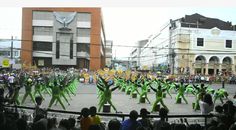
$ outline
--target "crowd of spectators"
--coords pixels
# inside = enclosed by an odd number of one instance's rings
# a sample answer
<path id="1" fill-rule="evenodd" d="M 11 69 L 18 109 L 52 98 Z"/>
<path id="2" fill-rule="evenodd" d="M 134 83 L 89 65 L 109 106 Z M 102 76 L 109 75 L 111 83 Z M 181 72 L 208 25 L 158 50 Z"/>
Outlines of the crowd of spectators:
<path id="1" fill-rule="evenodd" d="M 18 112 L 14 108 L 14 111 L 8 111 L 8 109 L 3 109 L 0 113 L 0 130 L 204 130 L 205 128 L 208 130 L 236 130 L 236 123 L 235 125 L 236 117 L 236 108 L 232 101 L 226 101 L 223 105 L 219 105 L 215 106 L 212 101 L 211 95 L 206 94 L 199 104 L 200 104 L 201 114 L 209 114 L 213 117 L 209 119 L 207 125 L 203 126 L 197 123 L 188 123 L 188 120 L 185 118 L 176 123 L 171 123 L 168 120 L 168 111 L 164 108 L 160 108 L 159 113 L 159 119 L 157 120 L 149 117 L 150 112 L 146 108 L 142 108 L 139 114 L 136 110 L 132 110 L 129 115 L 129 118 L 123 121 L 116 119 L 112 119 L 106 123 L 103 122 L 100 117 L 97 113 L 97 107 L 93 106 L 89 108 L 84 108 L 81 110 L 81 114 L 78 118 L 74 118 L 62 119 L 60 120 L 54 117 L 53 118 L 47 117 L 47 113 L 46 109 L 41 108 L 42 98 L 40 97 L 36 97 L 36 104 L 35 109 L 33 115 L 33 121 L 29 122 L 28 116 L 22 115 L 20 116 Z"/>
<path id="2" fill-rule="evenodd" d="M 100 117 L 97 113 L 96 107 L 93 106 L 89 108 L 83 108 L 81 111 L 81 115 L 77 118 L 73 118 L 71 117 L 67 119 L 61 119 L 59 122 L 57 118 L 47 118 L 44 113 L 38 112 L 40 108 L 36 108 L 35 111 L 34 118 L 33 122 L 28 122 L 27 116 L 22 115 L 20 118 L 17 113 L 1 112 L 0 115 L 0 130 L 204 130 L 205 128 L 208 130 L 236 130 L 235 119 L 235 107 L 231 101 L 228 101 L 224 104 L 215 106 L 214 111 L 208 113 L 214 116 L 207 122 L 209 122 L 205 127 L 197 123 L 189 123 L 187 119 L 188 118 L 180 119 L 180 122 L 175 123 L 168 121 L 168 111 L 164 108 L 159 109 L 159 119 L 152 120 L 149 116 L 150 112 L 149 112 L 144 108 L 141 109 L 139 114 L 136 110 L 132 110 L 129 115 L 129 118 L 123 121 L 116 119 L 112 119 L 106 123 L 102 122 Z"/>
<path id="3" fill-rule="evenodd" d="M 235 113 L 236 107 L 234 106 L 232 101 L 228 100 L 228 101 L 223 104 L 224 105 L 219 105 L 215 106 L 215 111 L 210 113 L 210 114 L 214 115 L 213 119 L 211 121 L 208 125 L 209 126 L 207 126 L 209 130 L 211 130 L 215 128 L 218 128 L 218 130 L 235 130 L 236 128 L 235 123 L 236 119 L 236 115 Z"/>

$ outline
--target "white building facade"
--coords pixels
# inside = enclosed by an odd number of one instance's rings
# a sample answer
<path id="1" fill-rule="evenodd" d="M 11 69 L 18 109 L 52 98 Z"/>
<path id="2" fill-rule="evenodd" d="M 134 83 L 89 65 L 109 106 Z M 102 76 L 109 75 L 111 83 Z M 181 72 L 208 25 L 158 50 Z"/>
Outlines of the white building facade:
<path id="1" fill-rule="evenodd" d="M 198 14 L 191 15 L 187 15 L 183 18 L 172 21 L 163 29 L 156 35 L 149 39 L 148 44 L 143 49 L 142 56 L 146 56 L 149 58 L 145 58 L 141 62 L 143 66 L 145 65 L 150 68 L 156 65 L 167 65 L 170 70 L 172 74 L 196 74 L 215 75 L 220 73 L 231 74 L 235 74 L 236 50 L 236 34 L 235 27 L 229 22 L 225 22 L 218 19 L 209 18 Z M 155 50 L 153 54 L 152 50 Z"/>
<path id="2" fill-rule="evenodd" d="M 141 65 L 141 63 L 140 63 L 142 58 L 141 53 L 143 47 L 148 43 L 148 39 L 143 39 L 145 40 L 141 40 L 135 43 L 135 45 L 132 50 L 130 54 L 130 67 L 134 69 L 140 69 Z"/>

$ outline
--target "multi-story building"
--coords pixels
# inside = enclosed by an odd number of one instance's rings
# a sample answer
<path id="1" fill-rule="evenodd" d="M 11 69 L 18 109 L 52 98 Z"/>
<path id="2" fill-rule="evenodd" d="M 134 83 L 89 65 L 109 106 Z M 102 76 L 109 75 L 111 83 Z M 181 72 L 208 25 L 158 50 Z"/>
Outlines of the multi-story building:
<path id="1" fill-rule="evenodd" d="M 106 43 L 105 51 L 106 59 L 106 65 L 107 67 L 111 67 L 112 63 L 112 55 L 113 41 L 109 40 L 107 40 Z"/>
<path id="2" fill-rule="evenodd" d="M 141 47 L 141 55 L 140 53 L 141 61 L 140 59 L 141 67 L 142 69 L 147 68 L 145 69 L 154 70 L 158 70 L 156 69 L 160 66 L 168 66 L 168 59 L 167 61 L 168 56 L 169 34 L 169 24 L 166 24 L 160 28 L 161 31 L 157 33 L 150 36 L 147 43 L 142 49 Z"/>
<path id="3" fill-rule="evenodd" d="M 172 20 L 165 26 L 161 30 L 158 34 L 153 36 L 149 41 L 150 42 L 146 45 L 150 48 L 144 48 L 145 52 L 149 52 L 154 49 L 156 51 L 155 55 L 148 53 L 147 54 L 143 53 L 143 55 L 151 55 L 156 57 L 147 62 L 142 61 L 142 63 L 151 67 L 152 65 L 151 63 L 161 64 L 165 64 L 169 66 L 172 73 L 176 74 L 196 74 L 215 75 L 221 72 L 230 73 L 235 73 L 236 51 L 236 26 L 230 22 L 226 22 L 215 18 L 211 18 L 203 16 L 199 14 L 194 14 L 192 15 L 187 15 L 181 19 Z"/>
<path id="4" fill-rule="evenodd" d="M 0 56 L 3 57 L 7 58 L 11 58 L 11 48 L 0 48 Z M 13 49 L 12 52 L 12 58 L 15 59 L 19 59 L 20 57 L 20 49 Z"/>
<path id="5" fill-rule="evenodd" d="M 141 40 L 135 43 L 135 45 L 132 50 L 130 54 L 131 69 L 132 68 L 136 68 L 136 69 L 140 68 L 141 51 L 143 47 L 147 44 L 148 40 L 146 38 L 145 40 Z"/>
<path id="6" fill-rule="evenodd" d="M 56 67 L 65 68 L 69 67 L 82 68 L 86 68 L 91 70 L 95 70 L 101 68 L 105 66 L 105 40 L 106 42 L 105 34 L 103 26 L 102 13 L 100 8 L 23 8 L 22 29 L 22 44 L 21 59 L 24 64 L 35 65 L 39 67 Z"/>

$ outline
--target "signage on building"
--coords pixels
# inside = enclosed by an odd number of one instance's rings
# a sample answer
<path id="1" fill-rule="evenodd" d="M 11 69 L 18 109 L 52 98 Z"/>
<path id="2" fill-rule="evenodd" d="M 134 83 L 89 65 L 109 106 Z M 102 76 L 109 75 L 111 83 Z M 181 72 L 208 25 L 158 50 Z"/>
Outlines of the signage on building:
<path id="1" fill-rule="evenodd" d="M 3 59 L 2 62 L 2 67 L 6 68 L 9 67 L 10 67 L 10 60 L 8 59 Z"/>
<path id="2" fill-rule="evenodd" d="M 38 66 L 44 66 L 44 60 L 38 60 Z"/>
<path id="3" fill-rule="evenodd" d="M 72 29 L 68 28 L 69 24 L 73 21 L 77 13 L 75 12 L 71 13 L 67 16 L 63 16 L 57 12 L 55 12 L 53 13 L 57 21 L 63 25 L 63 27 L 58 30 L 65 31 L 69 31 Z"/>

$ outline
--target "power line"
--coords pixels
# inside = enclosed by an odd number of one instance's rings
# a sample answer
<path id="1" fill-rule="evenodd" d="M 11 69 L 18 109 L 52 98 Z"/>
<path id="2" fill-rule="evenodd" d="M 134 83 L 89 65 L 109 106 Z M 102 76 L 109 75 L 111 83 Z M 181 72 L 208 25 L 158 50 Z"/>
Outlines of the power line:
<path id="1" fill-rule="evenodd" d="M 154 46 L 150 47 L 142 47 L 138 46 L 124 45 L 116 45 L 118 44 L 114 45 L 113 43 L 113 46 L 120 47 L 124 47 L 139 48 L 158 48 Z M 15 41 L 19 41 L 34 42 L 44 42 L 42 41 L 35 41 L 31 40 L 19 39 L 15 39 Z M 84 43 L 72 43 L 75 44 L 86 44 L 96 46 L 104 46 L 102 44 L 98 44 Z M 68 42 L 60 42 L 61 45 L 61 43 L 64 44 L 71 44 Z M 5 40 L 5 41 L 9 41 L 12 39 L 2 39 L 2 41 Z M 47 42 L 50 43 L 57 43 L 55 41 L 53 42 Z M 165 39 L 165 41 L 169 39 L 163 38 L 160 39 Z M 162 49 L 169 49 L 167 48 L 159 48 Z M 178 34 L 174 35 L 172 36 L 174 37 Z M 148 44 L 147 42 L 146 46 Z M 164 43 L 163 41 L 162 43 Z"/>
<path id="2" fill-rule="evenodd" d="M 168 53 L 164 53 L 162 54 L 150 55 L 142 56 L 142 55 L 138 57 L 130 57 L 132 56 L 124 57 L 119 57 L 122 58 L 141 58 L 139 59 L 144 58 L 154 57 L 153 56 L 155 57 L 160 56 L 165 56 L 170 55 Z M 52 55 L 57 55 L 53 53 L 51 53 L 38 51 L 30 50 L 15 48 L 16 50 L 20 50 L 33 52 L 37 53 Z M 197 54 L 189 53 L 175 53 L 178 55 L 195 55 Z M 90 56 L 87 58 L 102 58 L 100 57 L 90 57 Z M 206 53 L 200 53 L 203 54 L 213 54 L 213 53 L 209 53 L 205 52 Z M 62 55 L 64 54 L 60 55 L 61 56 L 68 56 L 69 58 L 69 55 Z M 223 54 L 221 53 L 214 53 L 215 54 Z M 75 56 L 73 57 L 77 57 L 77 58 L 81 56 Z M 236 54 L 236 52 L 234 53 L 230 53 L 232 54 Z M 106 56 L 105 58 L 107 58 Z"/>
<path id="3" fill-rule="evenodd" d="M 14 48 L 12 49 L 23 51 L 34 52 L 39 54 L 43 54 L 52 55 L 52 56 L 57 54 L 49 52 L 45 52 L 39 51 L 24 49 L 18 48 Z M 153 56 L 139 56 L 141 57 L 136 57 L 139 58 L 151 57 Z M 99 57 L 94 57 L 88 56 L 90 57 L 84 57 L 86 58 L 102 58 L 98 56 Z M 60 56 L 68 56 L 68 57 L 71 55 L 60 54 Z M 78 58 L 84 58 L 80 56 L 79 56 L 72 56 Z M 131 57 L 120 57 L 123 58 L 133 58 Z M 160 54 L 163 55 L 167 55 L 165 54 Z M 2 48 L 0 48 L 0 49 L 4 49 Z M 107 58 L 106 56 L 105 58 Z M 110 58 L 109 56 L 108 58 Z"/>
<path id="4" fill-rule="evenodd" d="M 151 56 L 146 56 L 134 57 L 137 58 L 141 58 L 139 59 L 143 58 L 147 58 L 154 57 L 154 58 L 143 60 L 140 62 L 146 62 L 151 61 L 156 59 L 160 59 L 166 57 L 168 57 L 168 54 L 159 54 Z M 57 54 L 54 53 L 44 52 L 37 51 L 33 51 L 36 53 L 41 54 L 45 54 L 53 56 Z M 74 56 L 72 57 L 81 58 L 86 58 L 84 59 L 89 58 L 93 59 L 96 58 L 103 58 L 101 57 L 89 57 L 91 56 L 87 57 Z M 22 49 L 18 48 L 12 48 L 16 50 L 27 51 L 32 52 L 33 50 Z M 176 53 L 179 54 L 190 55 L 194 55 L 196 54 L 184 53 Z M 67 56 L 65 57 L 70 57 L 70 55 L 62 54 L 59 55 L 61 56 L 65 56 L 63 57 Z M 182 59 L 185 60 L 184 62 L 191 62 L 190 60 Z M 120 57 L 123 58 L 134 58 L 132 57 Z M 203 54 L 213 54 L 211 53 L 200 53 Z M 181 60 L 181 59 L 177 59 L 180 60 Z M 216 52 L 215 54 L 217 54 Z M 236 54 L 235 52 L 234 54 Z"/>
<path id="5" fill-rule="evenodd" d="M 203 49 L 205 50 L 201 49 L 197 49 L 185 48 L 171 48 L 171 49 L 179 50 L 194 51 L 207 51 L 222 52 L 236 52 L 233 50 L 224 50 L 208 49 Z M 156 49 L 162 49 L 160 50 L 165 49 L 170 49 L 170 48 L 160 47 L 150 46 L 152 47 L 143 47 L 137 46 L 121 45 L 114 45 L 112 46 L 125 47 L 130 47 L 145 48 L 143 49 L 147 48 Z M 88 43 L 90 44 L 84 43 L 72 43 L 75 44 L 83 44 L 97 46 L 103 46 L 99 44 L 94 44 Z M 36 42 L 38 41 L 26 40 L 22 40 L 18 39 L 13 41 L 21 41 Z M 60 44 L 71 44 L 68 42 L 60 42 Z M 5 40 L 9 40 L 10 42 L 10 39 L 3 39 Z M 57 43 L 55 42 L 48 42 L 51 43 Z M 188 43 L 190 42 L 186 42 L 184 43 Z M 182 42 L 180 41 L 179 41 L 177 42 Z M 2 42 L 4 41 L 0 41 L 1 42 Z M 38 42 L 40 42 L 39 40 Z M 220 43 L 222 43 L 221 41 Z M 23 44 L 22 42 L 21 44 Z"/>
<path id="6" fill-rule="evenodd" d="M 124 45 L 114 45 L 113 43 L 113 46 L 120 47 L 125 47 L 140 48 L 144 48 L 139 46 Z M 72 43 L 75 44 L 83 44 L 97 46 L 103 46 L 101 44 L 97 44 L 87 43 Z M 28 42 L 42 42 L 42 43 L 45 41 L 40 41 L 26 40 L 22 40 L 18 39 L 14 41 L 21 41 L 25 42 L 23 41 Z M 60 42 L 60 44 L 71 44 L 68 42 Z M 0 42 L 5 42 L 3 40 L 8 41 L 10 41 L 10 39 L 5 39 L 1 40 Z M 155 48 L 153 47 L 144 47 L 147 48 Z M 50 43 L 57 43 L 55 42 L 47 42 Z M 24 44 L 26 43 L 22 43 L 20 44 Z"/>
<path id="7" fill-rule="evenodd" d="M 142 57 L 142 55 L 138 57 L 139 56 L 133 57 L 134 56 L 122 57 L 119 58 L 139 58 L 141 59 L 143 58 L 156 57 L 152 59 L 155 59 L 157 56 L 163 56 L 160 58 L 166 57 L 170 54 L 166 53 L 162 53 L 164 54 L 149 55 L 143 55 Z M 34 50 L 30 50 L 18 48 L 12 48 L 15 50 L 19 50 L 23 51 L 34 52 L 38 54 L 45 54 L 50 55 L 52 56 L 57 54 L 49 52 L 45 52 Z M 183 52 L 181 53 L 175 53 L 178 55 L 197 55 L 194 53 Z M 81 58 L 102 58 L 100 57 L 90 57 L 92 56 L 86 57 L 74 56 L 72 57 Z M 215 53 L 203 52 L 199 53 L 202 54 L 221 54 L 223 53 L 219 53 L 213 52 Z M 60 56 L 65 56 L 69 57 L 71 55 L 60 54 Z M 232 54 L 236 54 L 236 52 L 234 53 L 229 53 Z M 4 48 L 0 48 L 1 49 L 6 49 Z M 148 59 L 148 61 L 151 60 L 151 59 Z M 106 56 L 105 58 L 107 58 Z"/>
<path id="8" fill-rule="evenodd" d="M 30 52 L 34 52 L 38 54 L 43 54 L 52 55 L 52 56 L 57 54 L 49 52 L 38 51 L 36 50 L 31 50 L 19 48 L 12 48 L 15 50 L 26 51 Z M 162 53 L 164 54 L 159 54 L 153 55 L 149 56 L 151 55 L 146 56 L 132 57 L 131 56 L 127 57 L 119 57 L 122 58 L 146 58 L 151 57 L 155 56 L 153 57 L 164 56 L 165 57 L 169 54 L 165 53 Z M 190 55 L 194 55 L 196 54 L 184 53 L 176 53 L 179 54 Z M 87 58 L 102 58 L 98 56 L 99 57 L 94 57 L 88 56 L 90 57 L 84 57 Z M 60 56 L 68 56 L 68 57 L 71 55 L 60 54 Z M 72 57 L 81 58 L 80 56 L 79 56 L 74 56 Z M 212 54 L 210 53 L 200 53 L 203 54 Z M 0 49 L 4 49 L 5 48 L 0 48 Z"/>

